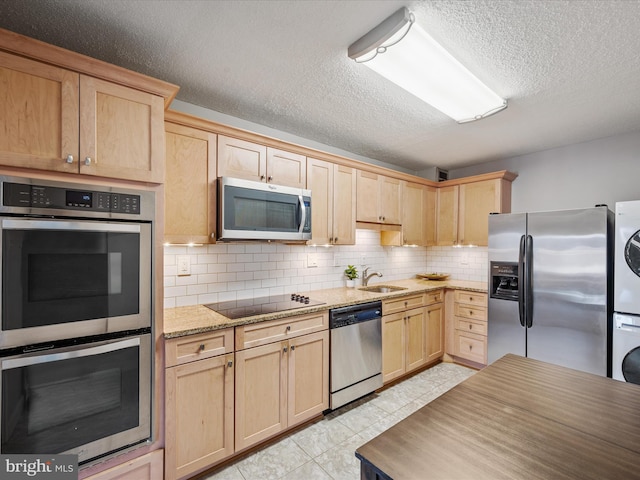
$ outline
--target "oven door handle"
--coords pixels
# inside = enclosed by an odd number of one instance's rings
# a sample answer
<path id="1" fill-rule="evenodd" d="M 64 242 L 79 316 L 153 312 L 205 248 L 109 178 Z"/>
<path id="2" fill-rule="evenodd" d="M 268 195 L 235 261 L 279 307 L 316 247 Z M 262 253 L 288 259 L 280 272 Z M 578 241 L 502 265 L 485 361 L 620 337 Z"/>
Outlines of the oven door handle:
<path id="1" fill-rule="evenodd" d="M 123 350 L 127 348 L 136 347 L 140 347 L 140 337 L 107 343 L 91 347 L 84 348 L 56 353 L 40 353 L 36 355 L 9 359 L 1 361 L 3 371 L 27 366 L 75 358 L 80 358 L 119 350 Z"/>
<path id="2" fill-rule="evenodd" d="M 96 222 L 70 221 L 54 220 L 10 219 L 3 219 L 1 223 L 2 229 L 11 230 L 53 230 L 84 231 L 128 233 L 140 233 L 140 224 Z"/>

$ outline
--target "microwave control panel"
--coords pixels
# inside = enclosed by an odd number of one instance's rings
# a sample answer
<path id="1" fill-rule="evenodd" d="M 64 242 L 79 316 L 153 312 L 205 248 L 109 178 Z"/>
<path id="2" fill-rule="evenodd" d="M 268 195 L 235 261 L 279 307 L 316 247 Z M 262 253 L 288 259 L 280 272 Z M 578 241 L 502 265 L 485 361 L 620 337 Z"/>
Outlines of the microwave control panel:
<path id="1" fill-rule="evenodd" d="M 24 184 L 8 182 L 2 182 L 2 206 L 16 207 L 90 211 L 100 213 L 114 213 L 140 215 L 140 195 L 125 193 L 107 192 L 91 190 L 86 190 L 29 184 Z"/>

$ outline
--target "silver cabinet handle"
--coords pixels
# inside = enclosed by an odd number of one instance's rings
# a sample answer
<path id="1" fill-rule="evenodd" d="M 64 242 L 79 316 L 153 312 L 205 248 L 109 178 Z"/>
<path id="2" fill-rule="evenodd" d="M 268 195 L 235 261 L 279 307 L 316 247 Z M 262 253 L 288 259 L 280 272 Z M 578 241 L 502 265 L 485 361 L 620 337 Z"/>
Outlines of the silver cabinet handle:
<path id="1" fill-rule="evenodd" d="M 71 164 L 73 163 L 74 159 L 73 155 L 69 154 L 70 155 L 67 155 L 66 159 L 66 163 Z"/>
<path id="2" fill-rule="evenodd" d="M 270 182 L 273 180 L 273 176 L 270 176 L 266 179 Z"/>
<path id="3" fill-rule="evenodd" d="M 291 326 L 289 325 L 286 327 L 286 331 L 290 331 L 291 330 Z"/>
<path id="4" fill-rule="evenodd" d="M 260 178 L 261 181 L 264 181 L 266 177 L 264 176 L 266 175 L 261 175 Z"/>
<path id="5" fill-rule="evenodd" d="M 291 351 L 294 351 L 295 349 L 295 345 L 292 345 L 291 347 Z"/>
<path id="6" fill-rule="evenodd" d="M 84 161 L 85 166 L 90 166 L 92 161 L 91 157 L 86 157 Z"/>
<path id="7" fill-rule="evenodd" d="M 233 365 L 233 361 L 229 361 L 227 365 L 230 369 Z"/>
<path id="8" fill-rule="evenodd" d="M 285 354 L 288 350 L 289 349 L 285 346 L 283 349 L 283 351 Z"/>
<path id="9" fill-rule="evenodd" d="M 199 347 L 199 351 L 202 352 L 205 350 L 205 344 L 201 344 Z"/>

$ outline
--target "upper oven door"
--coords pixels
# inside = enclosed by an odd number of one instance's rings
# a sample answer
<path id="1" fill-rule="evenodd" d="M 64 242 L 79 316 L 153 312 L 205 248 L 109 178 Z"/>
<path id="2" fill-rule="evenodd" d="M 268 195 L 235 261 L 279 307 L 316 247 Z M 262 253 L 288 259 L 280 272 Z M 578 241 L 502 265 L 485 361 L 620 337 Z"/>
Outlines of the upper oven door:
<path id="1" fill-rule="evenodd" d="M 5 217 L 0 220 L 2 261 L 2 283 L 0 348 L 10 347 L 147 327 L 151 325 L 151 225 L 146 223 L 126 223 Z"/>

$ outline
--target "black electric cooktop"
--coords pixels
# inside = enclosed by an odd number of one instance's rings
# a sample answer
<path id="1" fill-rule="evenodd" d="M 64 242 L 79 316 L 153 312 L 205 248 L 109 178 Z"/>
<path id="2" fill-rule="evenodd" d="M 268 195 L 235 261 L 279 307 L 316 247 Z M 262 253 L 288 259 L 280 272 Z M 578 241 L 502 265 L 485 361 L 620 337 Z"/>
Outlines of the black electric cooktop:
<path id="1" fill-rule="evenodd" d="M 325 302 L 316 301 L 306 296 L 299 294 L 280 295 L 214 303 L 205 305 L 206 307 L 231 319 L 235 319 L 270 313 L 285 311 L 300 308 L 311 306 L 323 305 Z"/>

